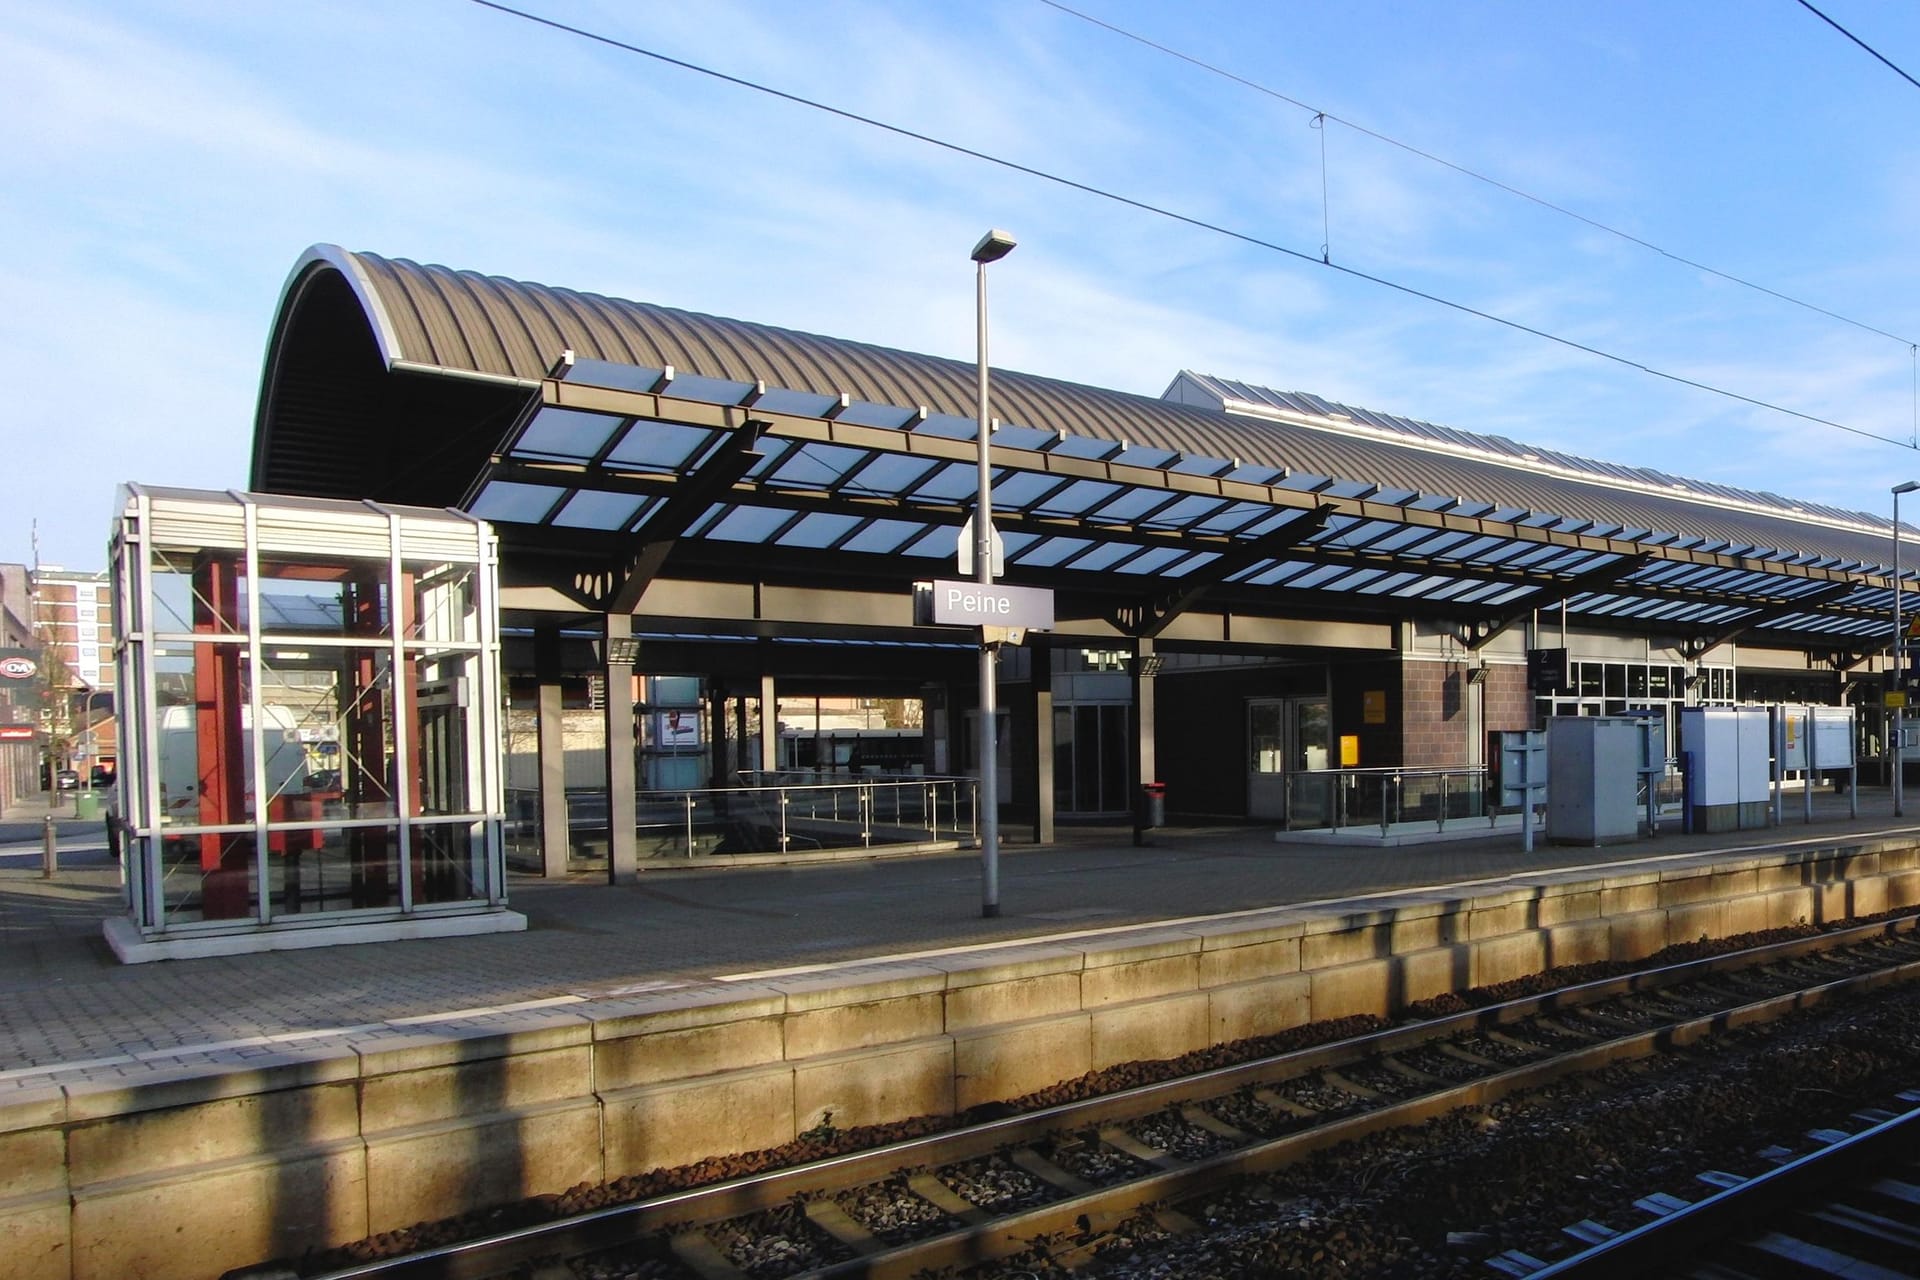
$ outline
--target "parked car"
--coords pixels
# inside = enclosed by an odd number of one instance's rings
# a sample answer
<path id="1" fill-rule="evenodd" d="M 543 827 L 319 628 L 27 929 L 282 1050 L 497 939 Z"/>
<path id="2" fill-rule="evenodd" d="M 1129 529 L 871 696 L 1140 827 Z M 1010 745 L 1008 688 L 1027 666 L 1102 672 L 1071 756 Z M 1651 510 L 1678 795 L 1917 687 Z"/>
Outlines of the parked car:
<path id="1" fill-rule="evenodd" d="M 63 791 L 79 789 L 80 783 L 80 775 L 76 770 L 64 769 L 56 772 L 55 777 L 55 784 L 57 789 Z"/>

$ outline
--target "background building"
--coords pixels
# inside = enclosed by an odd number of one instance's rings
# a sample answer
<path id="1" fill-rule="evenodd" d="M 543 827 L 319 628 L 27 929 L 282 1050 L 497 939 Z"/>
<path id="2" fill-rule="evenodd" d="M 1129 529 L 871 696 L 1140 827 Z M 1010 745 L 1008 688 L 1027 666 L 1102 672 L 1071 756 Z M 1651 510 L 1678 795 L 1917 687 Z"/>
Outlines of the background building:
<path id="1" fill-rule="evenodd" d="M 82 785 L 107 782 L 117 768 L 118 755 L 113 656 L 111 586 L 107 573 L 71 572 L 55 564 L 37 567 L 31 572 L 33 632 L 40 648 L 45 697 L 41 711 L 46 757 L 51 770 L 76 770 Z"/>
<path id="2" fill-rule="evenodd" d="M 42 744 L 39 716 L 42 689 L 37 644 L 32 623 L 29 574 L 25 565 L 0 563 L 0 809 L 11 805 L 39 790 Z"/>

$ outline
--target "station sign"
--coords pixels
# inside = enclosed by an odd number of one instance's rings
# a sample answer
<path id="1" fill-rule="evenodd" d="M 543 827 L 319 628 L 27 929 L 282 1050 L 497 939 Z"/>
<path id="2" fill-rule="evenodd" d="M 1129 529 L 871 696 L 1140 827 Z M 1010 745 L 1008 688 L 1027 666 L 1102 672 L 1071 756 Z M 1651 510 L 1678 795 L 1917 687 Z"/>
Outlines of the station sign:
<path id="1" fill-rule="evenodd" d="M 32 725 L 0 725 L 0 742 L 31 741 L 36 739 L 37 731 Z"/>
<path id="2" fill-rule="evenodd" d="M 1568 653 L 1567 648 L 1539 648 L 1527 650 L 1527 675 L 1529 692 L 1536 694 L 1559 692 L 1572 692 L 1571 686 Z"/>
<path id="3" fill-rule="evenodd" d="M 915 585 L 915 622 L 934 625 L 979 626 L 1047 630 L 1054 626 L 1054 596 L 1050 589 L 961 580 L 936 580 Z"/>

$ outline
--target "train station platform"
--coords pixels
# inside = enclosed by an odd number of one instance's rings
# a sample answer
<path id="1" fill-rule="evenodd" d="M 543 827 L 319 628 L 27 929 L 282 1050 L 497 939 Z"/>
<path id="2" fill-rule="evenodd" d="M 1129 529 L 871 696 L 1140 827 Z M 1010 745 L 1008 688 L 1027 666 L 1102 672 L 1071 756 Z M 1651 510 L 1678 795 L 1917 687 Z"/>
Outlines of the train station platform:
<path id="1" fill-rule="evenodd" d="M 1527 854 L 1515 830 L 1372 848 L 1354 835 L 1277 839 L 1271 827 L 1165 828 L 1136 848 L 1130 827 L 1062 828 L 1051 846 L 1023 845 L 1012 827 L 1002 854 L 1000 917 L 981 918 L 979 856 L 971 850 L 906 858 L 730 867 L 710 861 L 646 872 L 636 886 L 611 887 L 587 875 L 560 880 L 514 875 L 509 902 L 530 920 L 524 934 L 337 947 L 122 966 L 101 937 L 102 922 L 120 911 L 120 876 L 97 822 L 75 819 L 72 805 L 23 804 L 0 820 L 0 1092 L 77 1074 L 116 1073 L 210 1052 L 242 1059 L 261 1045 L 287 1046 L 388 1024 L 416 1025 L 501 1011 L 570 1006 L 658 991 L 922 957 L 1078 941 L 1181 922 L 1228 920 L 1276 907 L 1336 913 L 1413 891 L 1478 893 L 1531 873 L 1591 870 L 1613 875 L 1809 843 L 1826 846 L 1920 832 L 1920 804 L 1897 820 L 1887 791 L 1866 788 L 1853 819 L 1845 796 L 1819 792 L 1811 825 L 1800 820 L 1800 798 L 1791 796 L 1779 827 L 1708 835 L 1677 833 L 1606 847 L 1560 846 L 1539 839 Z M 60 849 L 56 875 L 42 875 L 42 831 L 51 811 Z"/>
<path id="2" fill-rule="evenodd" d="M 1130 829 L 1066 829 L 1054 844 L 1003 848 L 1000 916 L 981 917 L 978 855 L 969 851 L 869 860 L 727 867 L 708 861 L 647 872 L 633 885 L 517 878 L 509 891 L 527 931 L 119 965 L 101 933 L 121 905 L 121 879 L 98 824 L 29 805 L 0 821 L 0 1158 L 0 1227 L 21 1277 L 141 1276 L 185 1280 L 407 1226 L 725 1154 L 778 1147 L 808 1132 L 972 1112 L 1130 1061 L 1169 1059 L 1318 1022 L 1391 1015 L 1411 1002 L 1571 964 L 1645 957 L 1676 943 L 1920 904 L 1920 821 L 1895 818 L 1887 793 L 1867 790 L 1852 817 L 1846 796 L 1818 795 L 1813 821 L 1739 833 L 1660 836 L 1603 848 L 1538 844 L 1526 853 L 1517 832 L 1373 848 L 1349 837 L 1278 841 L 1270 828 L 1159 829 L 1137 848 Z M 56 872 L 43 875 L 41 838 L 51 815 L 61 851 Z"/>

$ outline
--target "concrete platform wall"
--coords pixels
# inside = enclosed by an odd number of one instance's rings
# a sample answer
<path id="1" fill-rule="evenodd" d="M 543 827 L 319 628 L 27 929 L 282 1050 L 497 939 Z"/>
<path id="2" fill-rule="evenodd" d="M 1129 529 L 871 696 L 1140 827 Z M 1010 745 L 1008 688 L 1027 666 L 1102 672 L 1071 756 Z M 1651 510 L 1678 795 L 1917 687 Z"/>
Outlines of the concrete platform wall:
<path id="1" fill-rule="evenodd" d="M 1641 958 L 1672 944 L 1810 921 L 1837 921 L 1920 903 L 1920 848 L 1906 842 L 1789 853 L 1609 876 L 1541 875 L 1522 886 L 1446 898 L 1409 894 L 1334 913 L 1284 910 L 751 983 L 710 983 L 626 999 L 381 1031 L 290 1051 L 266 1047 L 173 1063 L 151 1075 L 19 1091 L 0 1101 L 0 1252 L 15 1277 L 197 1277 L 531 1194 L 780 1143 L 825 1123 L 842 1129 L 1011 1099 L 1102 1066 L 1163 1057 L 1347 1014 L 1389 1014 L 1409 1002 L 1567 964 Z"/>

